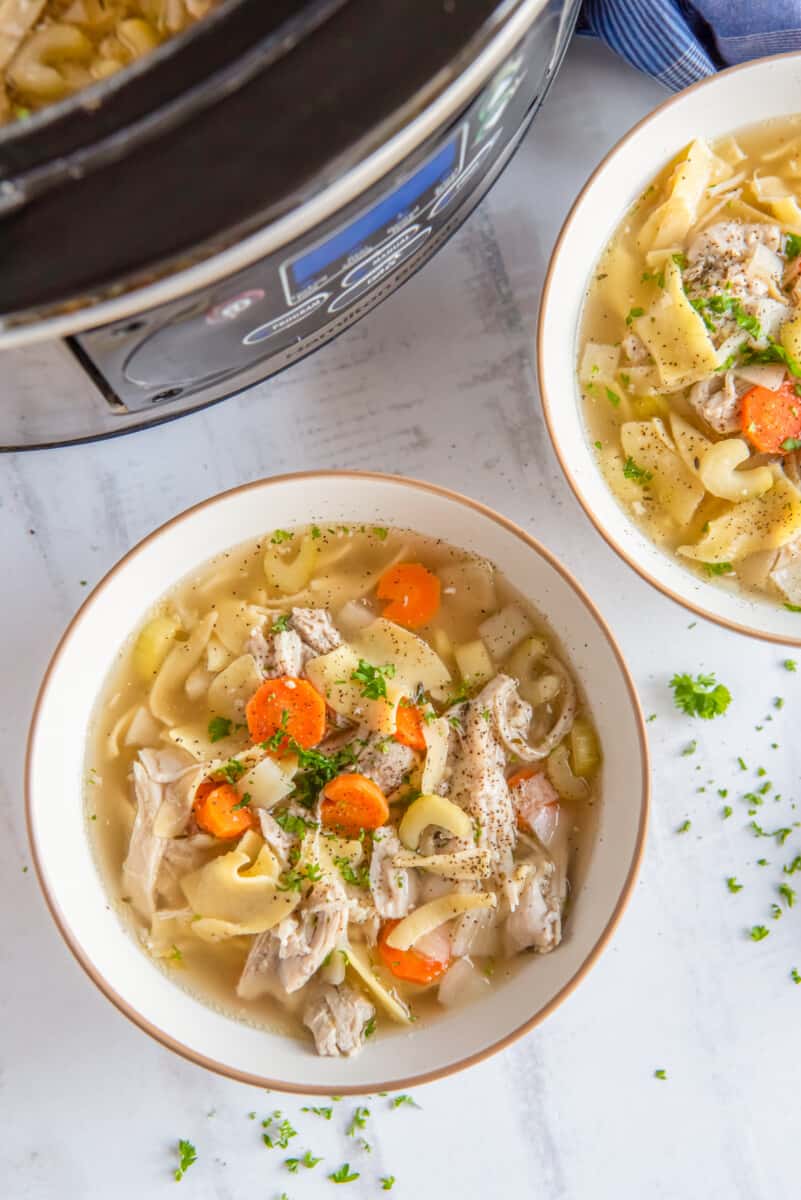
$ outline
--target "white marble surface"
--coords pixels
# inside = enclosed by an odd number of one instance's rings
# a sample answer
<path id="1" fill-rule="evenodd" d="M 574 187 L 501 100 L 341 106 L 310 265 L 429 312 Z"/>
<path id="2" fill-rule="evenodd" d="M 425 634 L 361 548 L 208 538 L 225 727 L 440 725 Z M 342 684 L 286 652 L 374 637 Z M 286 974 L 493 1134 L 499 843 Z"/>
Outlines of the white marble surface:
<path id="1" fill-rule="evenodd" d="M 332 1193 L 323 1173 L 348 1159 L 362 1177 L 344 1194 L 355 1198 L 381 1195 L 377 1176 L 393 1173 L 398 1198 L 526 1196 L 551 1200 L 735 1200 L 796 1194 L 801 995 L 788 973 L 801 963 L 801 903 L 777 921 L 769 916 L 783 864 L 801 850 L 801 830 L 782 848 L 751 835 L 742 793 L 759 782 L 754 769 L 764 764 L 782 802 L 767 797 L 759 818 L 769 830 L 796 818 L 789 804 L 798 776 L 797 716 L 801 678 L 782 669 L 783 652 L 697 622 L 635 578 L 591 530 L 560 476 L 539 415 L 533 337 L 540 284 L 556 231 L 581 181 L 613 141 L 662 97 L 658 89 L 593 44 L 574 45 L 549 101 L 514 162 L 477 213 L 432 264 L 355 329 L 273 382 L 181 422 L 107 443 L 0 460 L 0 518 L 2 625 L 0 912 L 0 1195 L 6 1200 L 149 1200 L 176 1195 L 171 1175 L 176 1138 L 191 1138 L 200 1156 L 177 1193 L 205 1200 L 246 1196 L 298 1200 Z M 406 472 L 461 489 L 504 510 L 554 549 L 592 591 L 620 638 L 649 713 L 655 777 L 652 826 L 641 880 L 611 948 L 583 985 L 546 1024 L 501 1055 L 461 1075 L 416 1091 L 421 1112 L 369 1100 L 371 1157 L 346 1144 L 344 1129 L 355 1104 L 342 1101 L 331 1124 L 300 1113 L 300 1106 L 206 1073 L 163 1050 L 116 1013 L 71 960 L 46 912 L 28 861 L 21 782 L 25 733 L 35 691 L 56 638 L 92 584 L 142 535 L 189 504 L 241 481 L 290 469 L 347 466 Z M 667 681 L 673 671 L 715 670 L 735 694 L 728 716 L 703 728 L 672 711 Z M 298 1121 L 294 1146 L 325 1155 L 325 1163 L 295 1178 L 262 1146 L 249 1110 L 265 1115 L 276 1104 Z M 724 822 L 716 787 L 729 787 L 734 816 Z M 769 925 L 770 937 L 756 945 L 744 931 L 755 922 Z M 735 896 L 724 885 L 731 873 L 746 886 Z M 691 737 L 699 741 L 695 756 L 680 755 Z M 770 708 L 777 694 L 787 698 L 782 712 Z M 688 816 L 691 832 L 675 833 Z"/>

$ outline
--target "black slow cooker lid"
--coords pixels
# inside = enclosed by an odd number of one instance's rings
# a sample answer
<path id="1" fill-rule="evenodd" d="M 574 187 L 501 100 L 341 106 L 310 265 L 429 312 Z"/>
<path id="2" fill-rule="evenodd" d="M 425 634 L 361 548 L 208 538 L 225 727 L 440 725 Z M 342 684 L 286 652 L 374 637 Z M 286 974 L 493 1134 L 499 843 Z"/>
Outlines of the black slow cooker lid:
<path id="1" fill-rule="evenodd" d="M 17 127 L 0 135 L 0 236 L 4 249 L 0 278 L 0 314 L 52 308 L 76 298 L 107 292 L 110 286 L 134 285 L 171 263 L 213 253 L 290 210 L 338 176 L 430 100 L 469 59 L 469 49 L 523 2 L 517 0 L 260 0 L 231 0 L 188 35 L 166 44 L 135 71 Z"/>

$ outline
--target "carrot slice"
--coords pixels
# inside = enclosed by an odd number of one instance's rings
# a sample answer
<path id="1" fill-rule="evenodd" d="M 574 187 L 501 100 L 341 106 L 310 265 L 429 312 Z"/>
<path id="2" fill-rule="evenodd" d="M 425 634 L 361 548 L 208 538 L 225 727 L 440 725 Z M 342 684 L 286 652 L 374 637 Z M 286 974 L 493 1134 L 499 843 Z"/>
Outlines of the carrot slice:
<path id="1" fill-rule="evenodd" d="M 359 773 L 345 773 L 337 776 L 327 783 L 322 793 L 320 813 L 322 824 L 346 836 L 357 837 L 361 831 L 379 828 L 388 820 L 389 807 L 384 793 L 372 779 Z"/>
<path id="2" fill-rule="evenodd" d="M 306 680 L 290 676 L 281 676 L 264 682 L 247 703 L 246 716 L 249 732 L 254 742 L 271 742 L 270 749 L 279 752 L 285 750 L 290 738 L 306 749 L 316 746 L 324 737 L 326 722 L 326 710 L 324 697 Z M 282 730 L 285 736 L 278 736 Z"/>
<path id="3" fill-rule="evenodd" d="M 440 960 L 423 954 L 413 948 L 403 951 L 390 947 L 387 943 L 387 939 L 399 922 L 398 920 L 388 920 L 382 926 L 377 945 L 380 958 L 383 963 L 398 979 L 417 984 L 429 984 L 438 978 L 447 970 L 450 960 Z"/>
<path id="4" fill-rule="evenodd" d="M 422 753 L 426 753 L 427 747 L 423 731 L 423 718 L 419 707 L 408 701 L 402 701 L 397 710 L 395 740 L 400 743 Z"/>
<path id="5" fill-rule="evenodd" d="M 786 380 L 776 392 L 761 386 L 755 386 L 744 394 L 741 401 L 741 413 L 742 431 L 755 449 L 761 452 L 776 453 L 801 448 L 791 444 L 801 438 L 801 397 L 795 392 L 795 385 L 791 380 Z"/>
<path id="6" fill-rule="evenodd" d="M 399 563 L 387 569 L 381 577 L 377 589 L 378 599 L 390 601 L 383 611 L 384 617 L 412 629 L 425 625 L 435 616 L 440 604 L 440 580 L 421 563 Z"/>
<path id="7" fill-rule="evenodd" d="M 198 825 L 206 832 L 219 839 L 230 839 L 238 837 L 249 829 L 253 828 L 255 823 L 253 813 L 246 805 L 242 807 L 242 798 L 231 783 L 219 783 L 213 780 L 206 780 L 198 787 L 193 806 L 195 817 Z"/>

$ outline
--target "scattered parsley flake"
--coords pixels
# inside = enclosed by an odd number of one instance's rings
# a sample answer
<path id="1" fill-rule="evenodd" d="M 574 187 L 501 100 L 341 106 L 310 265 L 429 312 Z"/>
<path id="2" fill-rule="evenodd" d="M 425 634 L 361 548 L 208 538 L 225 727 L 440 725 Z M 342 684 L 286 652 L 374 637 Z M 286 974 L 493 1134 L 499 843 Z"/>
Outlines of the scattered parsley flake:
<path id="1" fill-rule="evenodd" d="M 618 407 L 620 404 L 620 396 L 614 391 L 610 387 L 606 386 L 605 391 L 607 399 L 614 407 Z"/>
<path id="2" fill-rule="evenodd" d="M 683 833 L 688 832 L 691 828 L 691 822 L 689 819 L 685 819 L 685 820 L 677 829 L 676 833 Z"/>
<path id="3" fill-rule="evenodd" d="M 386 527 L 373 526 L 371 532 L 382 541 L 386 539 L 390 530 Z"/>
<path id="4" fill-rule="evenodd" d="M 687 744 L 681 752 L 682 756 L 690 756 L 694 754 L 697 748 L 697 741 L 693 740 Z"/>
<path id="5" fill-rule="evenodd" d="M 231 720 L 220 716 L 215 716 L 209 720 L 207 729 L 210 742 L 214 743 L 230 735 L 232 726 Z"/>
<path id="6" fill-rule="evenodd" d="M 262 1121 L 262 1125 L 265 1131 L 262 1135 L 263 1142 L 269 1149 L 277 1148 L 286 1149 L 291 1139 L 297 1135 L 297 1131 L 293 1128 L 288 1119 L 282 1119 L 273 1133 L 268 1132 L 274 1121 L 278 1120 L 280 1113 L 275 1113 L 273 1116 Z"/>
<path id="7" fill-rule="evenodd" d="M 306 1106 L 301 1109 L 302 1112 L 310 1113 L 318 1116 L 330 1121 L 332 1117 L 333 1109 L 330 1107 L 310 1107 Z"/>
<path id="8" fill-rule="evenodd" d="M 273 533 L 270 539 L 271 543 L 276 545 L 283 544 L 291 540 L 295 535 L 287 530 L 277 529 Z"/>
<path id="9" fill-rule="evenodd" d="M 778 890 L 786 902 L 788 907 L 793 907 L 796 899 L 796 893 L 786 882 L 779 885 Z"/>
<path id="10" fill-rule="evenodd" d="M 645 310 L 641 307 L 632 307 L 626 317 L 625 322 L 627 326 L 631 326 L 631 325 L 635 319 L 645 315 Z"/>
<path id="11" fill-rule="evenodd" d="M 732 573 L 734 569 L 731 563 L 727 562 L 706 562 L 702 564 L 705 573 L 709 576 L 722 576 Z"/>
<path id="12" fill-rule="evenodd" d="M 271 633 L 277 633 L 289 631 L 289 627 L 290 618 L 289 614 L 283 613 L 276 619 L 271 627 Z"/>
<path id="13" fill-rule="evenodd" d="M 717 683 L 714 674 L 698 674 L 694 680 L 689 674 L 675 674 L 669 682 L 674 694 L 674 705 L 689 716 L 711 719 L 726 712 L 731 700 L 730 691 L 723 685 Z"/>
<path id="14" fill-rule="evenodd" d="M 787 875 L 791 875 L 798 871 L 801 871 L 801 855 L 796 855 L 791 863 L 784 865 L 783 869 L 783 873 Z"/>
<path id="15" fill-rule="evenodd" d="M 791 969 L 790 976 L 794 983 L 801 984 L 801 974 L 795 967 Z"/>
<path id="16" fill-rule="evenodd" d="M 663 1081 L 667 1081 L 667 1073 L 665 1069 L 660 1069 L 654 1070 L 654 1077 L 659 1080 Z"/>
<path id="17" fill-rule="evenodd" d="M 395 1177 L 391 1175 L 382 1177 L 380 1179 L 382 1190 L 388 1191 L 391 1190 L 395 1182 Z"/>
<path id="18" fill-rule="evenodd" d="M 343 1163 L 341 1167 L 327 1176 L 329 1180 L 337 1184 L 349 1183 L 359 1178 L 360 1172 L 350 1172 L 349 1163 Z"/>
<path id="19" fill-rule="evenodd" d="M 360 658 L 357 669 L 352 672 L 350 680 L 362 684 L 361 694 L 364 698 L 374 700 L 387 697 L 386 680 L 394 677 L 396 669 L 393 664 L 387 664 L 382 667 L 376 667 Z"/>
<path id="20" fill-rule="evenodd" d="M 784 602 L 784 608 L 789 611 L 797 613 L 801 612 L 801 605 L 796 605 L 789 602 Z"/>
<path id="21" fill-rule="evenodd" d="M 747 766 L 742 757 L 738 756 L 737 761 L 739 766 L 742 771 L 747 771 Z"/>
<path id="22" fill-rule="evenodd" d="M 639 466 L 631 456 L 628 456 L 624 464 L 623 469 L 624 477 L 638 483 L 643 487 L 653 479 L 653 473 Z"/>
<path id="23" fill-rule="evenodd" d="M 390 1107 L 394 1109 L 398 1108 L 403 1105 L 407 1105 L 412 1107 L 419 1108 L 419 1106 L 409 1094 L 400 1094 L 392 1099 L 391 1102 Z"/>
<path id="24" fill-rule="evenodd" d="M 779 919 L 782 915 L 782 908 L 776 903 L 771 904 L 771 913 L 774 920 Z"/>
<path id="25" fill-rule="evenodd" d="M 755 925 L 750 928 L 749 935 L 753 941 L 760 941 L 769 936 L 770 930 L 763 925 Z"/>
<path id="26" fill-rule="evenodd" d="M 727 819 L 732 816 L 733 811 L 732 807 L 728 805 L 725 805 L 722 811 L 723 813 L 723 819 Z"/>
<path id="27" fill-rule="evenodd" d="M 786 260 L 791 261 L 797 257 L 801 251 L 801 237 L 793 233 L 786 234 L 785 251 Z"/>
<path id="28" fill-rule="evenodd" d="M 346 1135 L 352 1137 L 356 1135 L 357 1130 L 363 1130 L 366 1126 L 366 1120 L 370 1115 L 370 1109 L 359 1105 L 355 1110 L 351 1121 L 346 1130 Z"/>
<path id="29" fill-rule="evenodd" d="M 739 883 L 735 877 L 728 877 L 726 880 L 726 884 L 729 892 L 736 893 L 743 889 L 743 885 Z"/>
<path id="30" fill-rule="evenodd" d="M 784 668 L 789 672 L 793 673 L 797 671 L 797 661 L 792 659 L 785 659 L 783 663 Z"/>
<path id="31" fill-rule="evenodd" d="M 181 1181 L 188 1168 L 197 1161 L 197 1154 L 195 1146 L 189 1141 L 181 1138 L 178 1143 L 179 1164 L 174 1173 L 174 1180 Z"/>

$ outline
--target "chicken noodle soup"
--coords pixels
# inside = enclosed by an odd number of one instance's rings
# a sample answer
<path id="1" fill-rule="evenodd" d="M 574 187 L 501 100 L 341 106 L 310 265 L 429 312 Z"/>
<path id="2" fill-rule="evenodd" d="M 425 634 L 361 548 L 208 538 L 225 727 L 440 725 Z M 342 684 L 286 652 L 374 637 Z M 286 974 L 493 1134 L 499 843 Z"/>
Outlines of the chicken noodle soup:
<path id="1" fill-rule="evenodd" d="M 157 47 L 162 42 L 186 29 L 211 11 L 218 0 L 0 0 L 0 123 L 26 116 L 32 111 L 64 98 L 90 83 L 105 79 Z"/>
<path id="2" fill-rule="evenodd" d="M 306 1035 L 323 1055 L 353 1054 L 367 1037 L 485 993 L 523 951 L 549 952 L 559 944 L 569 887 L 585 856 L 600 757 L 596 736 L 570 669 L 538 614 L 489 563 L 417 534 L 391 528 L 279 530 L 211 561 L 162 600 L 120 657 L 102 696 L 88 747 L 87 808 L 90 829 L 109 892 L 150 955 L 196 996 L 246 1020 Z"/>
<path id="3" fill-rule="evenodd" d="M 589 287 L 580 338 L 579 375 L 587 424 L 601 470 L 618 499 L 650 537 L 704 577 L 753 590 L 788 606 L 801 605 L 801 212 L 801 116 L 752 127 L 711 145 L 697 138 L 657 178 L 626 217 L 602 255 Z"/>

